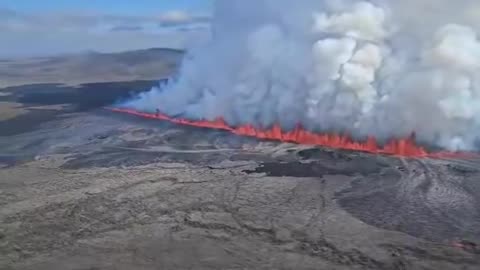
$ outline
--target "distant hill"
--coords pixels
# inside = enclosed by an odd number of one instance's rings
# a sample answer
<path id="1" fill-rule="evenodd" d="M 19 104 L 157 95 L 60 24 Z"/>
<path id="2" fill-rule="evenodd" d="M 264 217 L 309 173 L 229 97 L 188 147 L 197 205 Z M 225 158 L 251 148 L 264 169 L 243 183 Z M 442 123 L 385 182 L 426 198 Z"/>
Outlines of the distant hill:
<path id="1" fill-rule="evenodd" d="M 5 60 L 0 60 L 0 88 L 9 86 L 39 83 L 58 83 L 70 85 L 76 85 L 84 83 L 143 80 L 152 80 L 161 79 L 169 76 L 174 73 L 182 59 L 184 52 L 179 50 L 156 48 L 151 49 L 130 51 L 115 53 L 106 53 L 90 52 L 77 54 L 53 56 L 54 57 L 38 57 L 25 59 Z"/>

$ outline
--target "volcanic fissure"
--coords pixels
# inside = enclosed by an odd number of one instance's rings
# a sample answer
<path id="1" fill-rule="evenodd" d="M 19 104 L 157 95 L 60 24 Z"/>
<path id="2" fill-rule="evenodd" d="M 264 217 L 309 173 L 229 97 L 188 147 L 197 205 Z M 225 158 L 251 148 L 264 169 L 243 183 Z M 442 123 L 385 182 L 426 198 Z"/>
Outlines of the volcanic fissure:
<path id="1" fill-rule="evenodd" d="M 110 111 L 129 114 L 144 118 L 155 119 L 166 121 L 176 124 L 197 127 L 214 129 L 227 131 L 237 135 L 284 142 L 328 147 L 332 148 L 365 152 L 375 154 L 395 155 L 398 156 L 424 158 L 428 157 L 433 158 L 454 158 L 469 157 L 468 153 L 442 151 L 438 152 L 429 152 L 423 147 L 417 144 L 413 135 L 408 138 L 398 139 L 393 139 L 383 145 L 379 145 L 376 138 L 371 136 L 364 142 L 355 141 L 349 135 L 325 134 L 311 132 L 304 129 L 299 125 L 294 129 L 290 131 L 283 131 L 278 124 L 269 129 L 261 129 L 257 128 L 252 125 L 243 125 L 235 127 L 229 126 L 222 118 L 218 118 L 214 121 L 202 120 L 191 120 L 183 118 L 174 118 L 158 111 L 155 113 L 142 112 L 137 110 L 125 108 L 108 108 Z"/>

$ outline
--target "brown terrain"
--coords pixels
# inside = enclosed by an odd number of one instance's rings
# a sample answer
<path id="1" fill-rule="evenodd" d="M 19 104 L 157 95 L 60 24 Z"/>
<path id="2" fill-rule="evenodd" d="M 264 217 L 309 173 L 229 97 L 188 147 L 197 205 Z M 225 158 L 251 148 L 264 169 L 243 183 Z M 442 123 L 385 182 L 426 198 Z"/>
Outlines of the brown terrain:
<path id="1" fill-rule="evenodd" d="M 155 49 L 117 54 L 92 54 L 21 60 L 0 61 L 0 209 L 0 269 L 64 270 L 125 269 L 145 270 L 162 269 L 444 269 L 480 269 L 480 160 L 462 160 L 408 159 L 321 148 L 255 140 L 217 131 L 178 126 L 167 123 L 111 113 L 101 108 L 135 92 L 143 91 L 175 72 L 182 55 L 179 51 Z"/>

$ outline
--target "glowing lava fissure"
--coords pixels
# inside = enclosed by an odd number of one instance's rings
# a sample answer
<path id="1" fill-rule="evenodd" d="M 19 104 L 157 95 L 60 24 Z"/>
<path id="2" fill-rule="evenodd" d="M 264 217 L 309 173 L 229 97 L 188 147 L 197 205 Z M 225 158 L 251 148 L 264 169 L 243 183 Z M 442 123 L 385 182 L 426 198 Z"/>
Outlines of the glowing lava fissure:
<path id="1" fill-rule="evenodd" d="M 353 140 L 348 136 L 333 134 L 318 134 L 305 130 L 298 126 L 293 130 L 289 131 L 282 131 L 279 125 L 275 125 L 271 128 L 266 130 L 261 130 L 251 125 L 243 125 L 236 127 L 229 126 L 222 118 L 218 118 L 214 121 L 202 120 L 190 120 L 183 118 L 174 118 L 160 112 L 154 113 L 148 113 L 126 108 L 106 108 L 111 111 L 128 114 L 146 118 L 162 120 L 177 124 L 189 126 L 214 129 L 227 131 L 238 135 L 285 142 L 301 144 L 322 146 L 332 148 L 359 151 L 375 154 L 380 154 L 421 158 L 429 157 L 434 158 L 463 158 L 472 157 L 473 154 L 454 152 L 437 152 L 431 153 L 426 151 L 426 149 L 416 144 L 413 135 L 408 138 L 391 140 L 383 146 L 379 145 L 374 137 L 370 137 L 364 142 L 357 142 Z"/>

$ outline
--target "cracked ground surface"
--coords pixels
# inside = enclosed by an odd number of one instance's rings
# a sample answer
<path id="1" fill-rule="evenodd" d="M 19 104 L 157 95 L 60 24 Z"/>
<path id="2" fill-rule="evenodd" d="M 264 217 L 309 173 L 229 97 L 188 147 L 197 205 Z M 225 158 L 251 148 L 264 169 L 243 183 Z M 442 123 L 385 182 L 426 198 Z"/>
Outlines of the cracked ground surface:
<path id="1" fill-rule="evenodd" d="M 0 269 L 324 269 L 479 269 L 480 255 L 476 247 L 462 248 L 454 245 L 455 241 L 466 239 L 473 244 L 480 239 L 478 204 L 480 189 L 476 161 L 410 160 L 268 142 L 261 142 L 215 131 L 182 127 L 95 110 L 86 112 L 66 114 L 29 132 L 2 137 L 0 144 L 4 157 L 10 156 L 15 162 L 5 163 L 0 175 Z"/>

